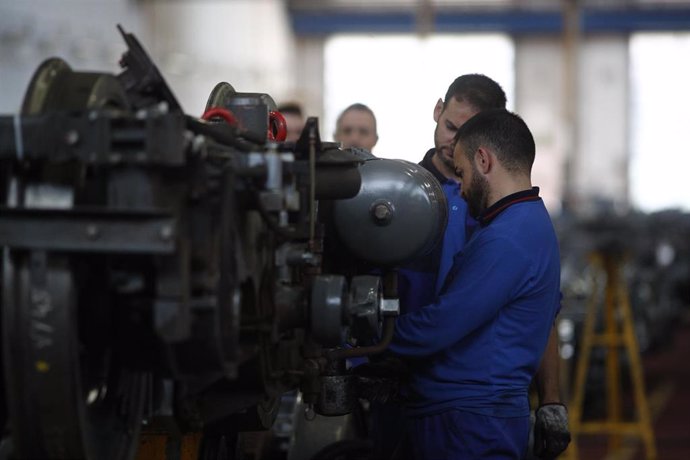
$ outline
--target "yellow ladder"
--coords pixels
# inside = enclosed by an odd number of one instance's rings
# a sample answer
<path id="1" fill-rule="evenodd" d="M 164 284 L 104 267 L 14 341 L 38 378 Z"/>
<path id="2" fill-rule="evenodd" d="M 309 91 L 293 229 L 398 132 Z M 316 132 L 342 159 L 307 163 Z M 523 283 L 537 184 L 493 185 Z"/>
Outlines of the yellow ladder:
<path id="1" fill-rule="evenodd" d="M 572 459 L 578 459 L 577 439 L 579 435 L 594 434 L 608 434 L 608 450 L 611 455 L 622 448 L 622 436 L 637 436 L 644 443 L 647 460 L 655 460 L 657 456 L 648 402 L 646 395 L 638 344 L 634 331 L 632 314 L 626 282 L 622 277 L 621 268 L 623 260 L 623 253 L 611 251 L 598 251 L 591 256 L 593 266 L 603 271 L 605 275 L 603 331 L 595 332 L 601 298 L 598 289 L 594 289 L 588 303 L 579 355 L 577 363 L 573 399 L 569 407 L 570 418 L 569 422 L 572 440 L 566 456 Z M 591 354 L 593 347 L 606 347 L 605 363 L 607 416 L 604 420 L 588 421 L 582 420 L 587 372 L 589 368 Z M 622 419 L 620 363 L 620 347 L 628 352 L 634 400 L 637 410 L 637 420 L 627 421 Z"/>

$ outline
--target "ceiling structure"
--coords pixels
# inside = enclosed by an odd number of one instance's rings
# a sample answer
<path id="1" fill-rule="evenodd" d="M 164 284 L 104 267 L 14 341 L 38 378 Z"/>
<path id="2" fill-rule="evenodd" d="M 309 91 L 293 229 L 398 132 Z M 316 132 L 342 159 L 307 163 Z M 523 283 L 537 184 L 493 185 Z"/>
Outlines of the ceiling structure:
<path id="1" fill-rule="evenodd" d="M 430 6 L 438 10 L 479 9 L 522 9 L 555 10 L 560 9 L 562 3 L 574 3 L 587 8 L 656 8 L 667 8 L 690 7 L 690 0 L 287 0 L 288 6 L 294 10 L 366 10 L 370 11 L 377 10 L 414 10 L 422 6 Z"/>
<path id="2" fill-rule="evenodd" d="M 580 30 L 584 33 L 621 33 L 641 31 L 690 31 L 690 0 L 453 0 L 287 0 L 294 31 L 299 35 L 326 35 L 334 33 L 397 33 L 489 32 L 499 31 L 514 34 L 550 34 L 563 32 L 564 10 L 578 11 Z"/>

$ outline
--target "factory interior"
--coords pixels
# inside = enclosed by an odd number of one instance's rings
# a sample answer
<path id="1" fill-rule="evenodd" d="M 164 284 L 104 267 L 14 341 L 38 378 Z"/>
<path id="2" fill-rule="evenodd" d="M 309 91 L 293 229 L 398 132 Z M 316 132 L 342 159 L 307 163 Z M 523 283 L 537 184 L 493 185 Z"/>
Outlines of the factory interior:
<path id="1" fill-rule="evenodd" d="M 2 379 L 0 460 L 363 460 L 425 458 L 680 460 L 690 456 L 690 297 L 690 144 L 686 111 L 690 105 L 690 0 L 0 0 L 0 304 Z M 567 409 L 569 444 L 552 456 L 537 453 L 533 427 L 522 456 L 435 456 L 397 450 L 383 456 L 375 434 L 407 425 L 376 415 L 378 404 L 401 404 L 399 379 L 357 373 L 358 360 L 385 356 L 401 313 L 396 277 L 406 264 L 440 244 L 450 216 L 442 184 L 420 164 L 442 127 L 436 114 L 452 81 L 465 74 L 486 74 L 505 91 L 505 107 L 527 123 L 537 150 L 530 176 L 551 218 L 560 251 L 560 306 L 552 328 L 557 337 L 557 404 Z M 344 120 L 353 109 L 373 118 L 373 144 L 348 143 Z M 541 407 L 535 381 L 528 390 L 532 425 Z"/>

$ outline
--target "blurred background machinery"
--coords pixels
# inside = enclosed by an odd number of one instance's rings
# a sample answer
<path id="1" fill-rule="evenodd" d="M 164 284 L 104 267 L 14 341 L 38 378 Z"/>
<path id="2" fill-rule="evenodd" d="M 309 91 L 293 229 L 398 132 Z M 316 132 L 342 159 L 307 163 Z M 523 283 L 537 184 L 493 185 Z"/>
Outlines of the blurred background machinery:
<path id="1" fill-rule="evenodd" d="M 671 393 L 677 384 L 676 366 L 682 366 L 682 351 L 676 350 L 678 334 L 686 334 L 690 300 L 687 289 L 690 281 L 690 259 L 687 254 L 688 214 L 680 212 L 663 212 L 649 215 L 633 214 L 625 216 L 601 215 L 595 218 L 558 223 L 563 253 L 562 275 L 563 307 L 557 321 L 563 369 L 564 394 L 569 394 L 571 422 L 574 434 L 604 435 L 609 439 L 606 447 L 575 454 L 582 441 L 570 448 L 568 458 L 585 458 L 602 455 L 633 456 L 639 440 L 644 447 L 645 459 L 662 458 L 676 451 L 666 444 L 665 432 L 682 422 L 672 415 L 654 429 L 654 423 L 671 402 Z M 644 372 L 644 365 L 650 366 L 657 358 L 666 363 L 662 372 Z M 664 356 L 675 356 L 670 363 Z M 665 452 L 657 456 L 658 448 Z"/>
<path id="2" fill-rule="evenodd" d="M 637 342 L 642 353 L 652 352 L 672 346 L 674 342 L 674 331 L 682 326 L 690 305 L 690 258 L 688 252 L 690 248 L 686 238 L 690 231 L 690 214 L 678 211 L 664 211 L 650 214 L 634 213 L 622 217 L 611 214 L 585 219 L 561 219 L 556 221 L 562 252 L 562 286 L 564 298 L 558 326 L 561 343 L 561 354 L 569 373 L 577 355 L 588 299 L 605 285 L 606 277 L 591 264 L 590 256 L 603 248 L 619 251 L 622 274 L 629 292 Z M 594 356 L 593 367 L 589 375 L 588 391 L 594 396 L 600 393 L 603 383 L 603 369 L 594 363 L 603 362 L 603 355 Z M 591 397 L 592 412 L 600 399 Z"/>

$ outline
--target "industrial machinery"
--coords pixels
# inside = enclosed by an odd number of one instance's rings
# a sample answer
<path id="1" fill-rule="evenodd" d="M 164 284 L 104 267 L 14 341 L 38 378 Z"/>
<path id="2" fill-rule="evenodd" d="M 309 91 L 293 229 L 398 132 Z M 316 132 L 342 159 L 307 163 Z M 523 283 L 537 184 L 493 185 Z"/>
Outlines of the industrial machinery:
<path id="1" fill-rule="evenodd" d="M 641 354 L 652 354 L 672 344 L 676 329 L 690 302 L 688 287 L 690 279 L 690 260 L 687 256 L 689 248 L 687 237 L 690 226 L 690 215 L 682 211 L 671 210 L 648 214 L 631 212 L 621 216 L 607 209 L 594 216 L 556 220 L 562 254 L 562 276 L 563 306 L 558 319 L 561 355 L 565 372 L 573 376 L 583 343 L 583 332 L 588 309 L 593 300 L 604 298 L 606 287 L 610 287 L 607 273 L 597 261 L 603 256 L 614 257 L 617 262 L 614 268 L 621 273 L 621 280 L 614 280 L 622 285 L 628 294 L 636 342 Z M 589 362 L 583 411 L 587 418 L 600 418 L 606 414 L 605 398 L 600 397 L 605 391 L 607 350 L 603 347 L 594 347 Z M 630 363 L 626 354 L 622 354 L 620 365 L 624 388 L 630 388 Z M 595 326 L 603 330 L 606 317 L 600 313 Z M 566 377 L 561 380 L 567 382 L 572 379 Z"/>
<path id="2" fill-rule="evenodd" d="M 202 117 L 187 115 L 135 36 L 119 28 L 128 47 L 119 75 L 76 71 L 58 57 L 43 62 L 30 82 L 19 114 L 0 116 L 0 269 L 3 394 L 0 421 L 5 428 L 0 446 L 0 459 L 130 460 L 140 455 L 141 431 L 165 433 L 167 458 L 184 458 L 183 439 L 187 433 L 198 433 L 191 458 L 212 459 L 232 458 L 232 436 L 241 431 L 267 429 L 274 421 L 282 393 L 299 388 L 307 409 L 326 416 L 348 413 L 356 399 L 356 377 L 345 368 L 345 358 L 381 352 L 390 339 L 397 310 L 395 266 L 433 247 L 445 222 L 446 203 L 438 182 L 415 164 L 363 156 L 320 139 L 317 119 L 310 117 L 297 143 L 284 142 L 284 125 L 270 95 L 239 92 L 223 81 L 211 93 Z M 425 224 L 408 231 L 410 218 Z"/>

